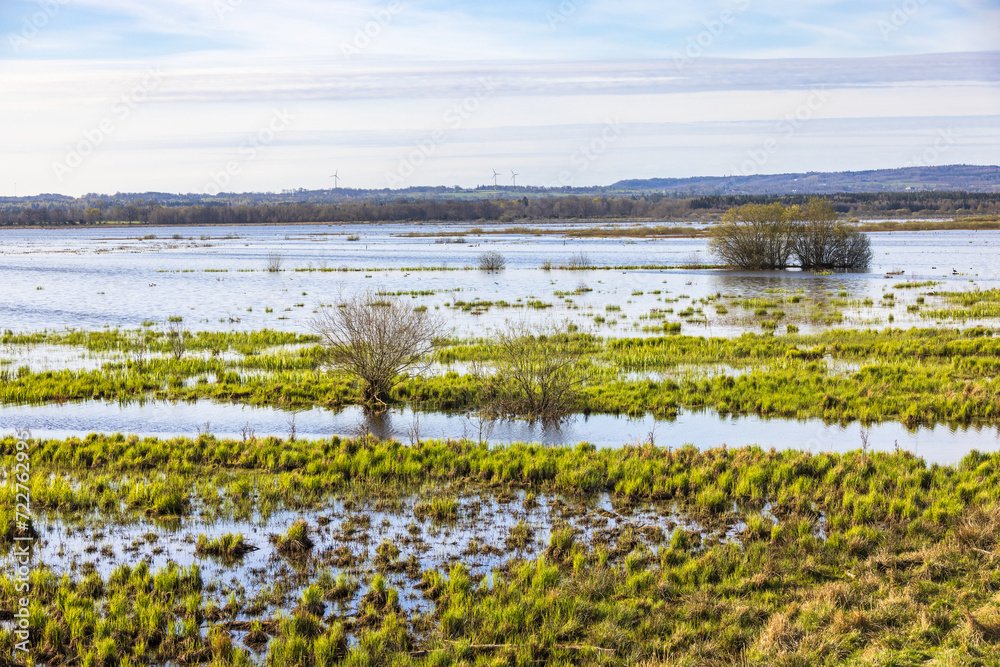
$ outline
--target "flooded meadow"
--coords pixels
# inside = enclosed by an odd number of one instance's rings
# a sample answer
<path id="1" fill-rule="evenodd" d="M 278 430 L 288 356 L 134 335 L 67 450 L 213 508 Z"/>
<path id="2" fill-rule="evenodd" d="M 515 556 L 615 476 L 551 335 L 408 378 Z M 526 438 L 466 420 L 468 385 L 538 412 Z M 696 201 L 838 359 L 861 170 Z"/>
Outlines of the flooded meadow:
<path id="1" fill-rule="evenodd" d="M 865 660 L 864 638 L 879 635 L 879 651 L 910 642 L 927 656 L 974 645 L 985 656 L 1000 636 L 995 550 L 1000 547 L 1000 338 L 1000 231 L 871 233 L 874 261 L 866 272 L 740 271 L 721 268 L 698 230 L 645 239 L 633 223 L 614 223 L 592 237 L 578 223 L 486 230 L 470 224 L 301 225 L 246 227 L 116 227 L 63 230 L 0 230 L 0 435 L 4 458 L 0 528 L 9 572 L 16 571 L 19 541 L 32 540 L 30 619 L 34 664 L 133 665 L 533 664 L 696 664 L 716 650 L 764 665 L 794 644 L 801 657 L 823 655 L 830 636 L 840 654 Z M 409 376 L 393 378 L 386 404 L 374 410 L 354 376 L 332 367 L 316 318 L 362 291 L 437 318 L 433 350 Z M 506 363 L 494 336 L 512 326 L 537 331 L 543 355 L 564 356 L 576 375 L 558 419 L 516 415 L 491 394 Z M 8 644 L 19 621 L 3 607 L 0 617 Z M 477 267 L 488 250 L 504 257 L 500 270 Z M 15 509 L 25 488 L 31 491 L 31 517 Z M 0 591 L 13 601 L 16 578 L 4 576 Z"/>

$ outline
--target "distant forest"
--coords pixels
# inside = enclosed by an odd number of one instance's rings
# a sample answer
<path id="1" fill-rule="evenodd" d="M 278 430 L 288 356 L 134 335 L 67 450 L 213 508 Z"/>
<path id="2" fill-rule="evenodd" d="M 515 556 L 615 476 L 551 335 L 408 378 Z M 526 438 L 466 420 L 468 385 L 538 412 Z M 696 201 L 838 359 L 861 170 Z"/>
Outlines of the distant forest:
<path id="1" fill-rule="evenodd" d="M 0 208 L 0 226 L 70 226 L 92 224 L 125 223 L 157 225 L 233 225 L 307 223 L 462 221 L 505 222 L 572 219 L 583 220 L 630 219 L 643 220 L 715 220 L 730 208 L 750 203 L 805 204 L 807 195 L 768 196 L 724 195 L 682 198 L 648 194 L 616 197 L 594 197 L 574 196 L 529 198 L 448 200 L 402 199 L 391 201 L 351 200 L 330 204 L 280 203 L 251 205 L 222 202 L 196 205 L 164 205 L 150 200 L 90 200 L 88 206 L 57 202 L 6 205 Z M 845 218 L 872 218 L 953 217 L 1000 214 L 1000 193 L 926 192 L 902 193 L 844 193 L 824 197 Z"/>

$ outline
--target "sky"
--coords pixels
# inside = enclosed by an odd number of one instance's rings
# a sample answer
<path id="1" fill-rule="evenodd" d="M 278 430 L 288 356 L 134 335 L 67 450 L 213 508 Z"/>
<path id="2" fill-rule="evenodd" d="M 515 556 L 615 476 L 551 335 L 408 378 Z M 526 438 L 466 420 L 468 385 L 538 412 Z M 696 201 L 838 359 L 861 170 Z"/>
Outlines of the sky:
<path id="1" fill-rule="evenodd" d="M 203 193 L 439 185 L 470 187 L 494 183 L 546 186 L 607 185 L 621 179 L 854 170 L 927 165 L 1000 163 L 1000 0 L 709 0 L 697 2 L 630 0 L 508 0 L 493 3 L 432 0 L 1 0 L 0 19 L 0 196 L 132 192 Z"/>

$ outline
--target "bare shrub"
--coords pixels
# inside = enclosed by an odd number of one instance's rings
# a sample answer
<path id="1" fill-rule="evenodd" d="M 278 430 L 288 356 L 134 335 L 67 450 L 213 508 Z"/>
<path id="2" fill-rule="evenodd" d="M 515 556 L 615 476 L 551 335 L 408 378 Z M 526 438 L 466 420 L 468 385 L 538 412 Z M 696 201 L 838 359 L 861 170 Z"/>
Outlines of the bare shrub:
<path id="1" fill-rule="evenodd" d="M 309 325 L 321 338 L 328 355 L 328 362 L 332 367 L 354 374 L 362 381 L 362 396 L 364 405 L 373 409 L 384 409 L 389 395 L 399 376 L 421 367 L 425 356 L 433 351 L 433 340 L 443 329 L 444 319 L 425 310 L 418 311 L 398 298 L 378 294 L 371 289 L 341 300 L 331 308 L 322 308 Z"/>
<path id="2" fill-rule="evenodd" d="M 498 272 L 503 270 L 506 265 L 506 261 L 503 255 L 496 251 L 486 251 L 480 254 L 477 259 L 478 269 L 489 272 Z"/>
<path id="3" fill-rule="evenodd" d="M 493 334 L 489 342 L 490 352 L 494 365 L 492 374 L 484 378 L 480 410 L 505 418 L 521 417 L 546 421 L 558 421 L 573 413 L 579 388 L 585 377 L 578 366 L 582 353 L 569 336 L 552 328 L 533 328 L 522 323 L 509 325 Z"/>
<path id="4" fill-rule="evenodd" d="M 267 257 L 266 266 L 266 270 L 273 273 L 281 271 L 284 261 L 284 256 L 278 252 L 270 252 Z"/>
<path id="5" fill-rule="evenodd" d="M 179 318 L 172 318 L 168 323 L 167 336 L 167 340 L 170 352 L 175 360 L 181 360 L 186 350 L 187 341 L 185 337 L 189 336 L 184 327 L 179 320 Z"/>
<path id="6" fill-rule="evenodd" d="M 566 266 L 569 269 L 584 269 L 591 268 L 593 265 L 591 260 L 585 252 L 581 251 L 574 254 L 569 260 Z"/>
<path id="7" fill-rule="evenodd" d="M 127 347 L 127 351 L 130 363 L 134 367 L 141 370 L 145 366 L 149 350 L 148 343 L 143 332 L 137 332 L 129 337 Z"/>

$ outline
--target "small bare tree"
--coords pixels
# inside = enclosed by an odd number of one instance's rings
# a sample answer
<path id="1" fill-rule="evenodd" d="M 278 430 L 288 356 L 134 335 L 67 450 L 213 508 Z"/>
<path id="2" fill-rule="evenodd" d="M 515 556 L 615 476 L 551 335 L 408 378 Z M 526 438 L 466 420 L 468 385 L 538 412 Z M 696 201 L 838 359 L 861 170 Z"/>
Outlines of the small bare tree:
<path id="1" fill-rule="evenodd" d="M 270 252 L 267 257 L 266 270 L 273 273 L 279 272 L 281 270 L 284 260 L 283 255 L 279 252 Z"/>
<path id="2" fill-rule="evenodd" d="M 523 323 L 509 325 L 493 334 L 490 343 L 490 355 L 494 363 L 493 374 L 484 378 L 480 409 L 493 412 L 502 417 L 524 417 L 546 421 L 558 421 L 569 415 L 575 407 L 578 389 L 585 379 L 578 365 L 582 355 L 578 347 L 567 335 L 552 328 L 533 328 Z"/>
<path id="3" fill-rule="evenodd" d="M 869 440 L 871 433 L 871 428 L 861 427 L 860 436 L 862 443 L 862 461 L 863 465 L 867 465 L 867 456 L 870 445 Z"/>
<path id="4" fill-rule="evenodd" d="M 407 430 L 407 435 L 412 446 L 415 446 L 421 443 L 419 418 L 419 414 L 415 409 L 412 415 L 412 421 L 410 426 Z"/>
<path id="5" fill-rule="evenodd" d="M 478 269 L 489 272 L 498 272 L 503 270 L 506 265 L 506 261 L 503 255 L 496 251 L 486 251 L 480 254 L 477 259 Z"/>
<path id="6" fill-rule="evenodd" d="M 175 360 L 181 360 L 186 350 L 187 341 L 186 340 L 187 333 L 183 325 L 178 318 L 172 318 L 168 323 L 167 340 L 170 351 Z"/>
<path id="7" fill-rule="evenodd" d="M 585 252 L 581 251 L 574 254 L 568 261 L 565 268 L 572 269 L 588 269 L 593 266 L 592 262 L 588 255 Z"/>
<path id="8" fill-rule="evenodd" d="M 341 300 L 331 308 L 323 307 L 309 325 L 320 336 L 331 366 L 355 375 L 362 380 L 363 404 L 370 409 L 384 410 L 391 391 L 398 377 L 423 366 L 425 356 L 433 351 L 433 339 L 442 332 L 444 322 L 442 318 L 425 310 L 418 311 L 398 298 L 378 294 L 372 289 Z"/>
<path id="9" fill-rule="evenodd" d="M 148 344 L 143 332 L 140 331 L 129 337 L 127 344 L 128 355 L 133 367 L 140 370 L 144 368 L 148 354 Z"/>

